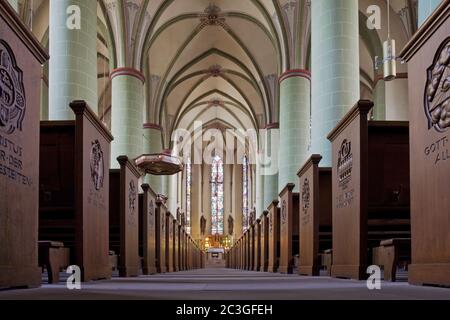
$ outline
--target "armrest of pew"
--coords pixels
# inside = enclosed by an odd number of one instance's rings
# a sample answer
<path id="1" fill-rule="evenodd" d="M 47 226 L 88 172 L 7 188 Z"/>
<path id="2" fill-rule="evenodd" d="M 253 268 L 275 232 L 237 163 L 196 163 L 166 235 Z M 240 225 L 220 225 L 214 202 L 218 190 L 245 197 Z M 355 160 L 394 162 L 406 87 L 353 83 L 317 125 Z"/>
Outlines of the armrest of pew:
<path id="1" fill-rule="evenodd" d="M 112 271 L 116 271 L 118 268 L 118 257 L 115 253 L 114 251 L 109 251 L 109 258 L 110 266 Z"/>
<path id="2" fill-rule="evenodd" d="M 400 260 L 409 260 L 411 253 L 411 238 L 398 238 L 396 239 L 389 239 L 381 241 L 379 247 L 373 249 L 372 256 L 373 254 L 373 262 L 375 265 L 384 266 L 384 280 L 394 282 L 396 281 L 396 274 L 398 265 Z"/>
<path id="3" fill-rule="evenodd" d="M 70 252 L 69 248 L 65 248 L 63 242 L 47 241 L 38 241 L 39 249 L 38 253 L 39 257 L 39 267 L 45 267 L 48 273 L 48 281 L 50 284 L 59 283 L 59 273 L 61 269 L 69 266 L 70 262 Z"/>
<path id="4" fill-rule="evenodd" d="M 328 276 L 331 276 L 331 272 L 332 260 L 333 251 L 332 249 L 328 249 L 327 251 L 326 249 L 322 255 L 322 265 L 325 266 L 326 270 Z"/>

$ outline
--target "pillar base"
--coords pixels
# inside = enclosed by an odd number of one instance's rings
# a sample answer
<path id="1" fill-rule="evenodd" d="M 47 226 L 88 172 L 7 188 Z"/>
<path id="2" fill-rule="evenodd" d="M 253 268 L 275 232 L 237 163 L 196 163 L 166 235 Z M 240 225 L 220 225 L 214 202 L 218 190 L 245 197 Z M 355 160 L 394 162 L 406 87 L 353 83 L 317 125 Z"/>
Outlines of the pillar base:
<path id="1" fill-rule="evenodd" d="M 315 277 L 320 276 L 320 267 L 316 265 L 317 266 L 300 266 L 298 272 L 298 274 L 304 276 L 308 276 Z"/>
<path id="2" fill-rule="evenodd" d="M 409 283 L 413 285 L 426 285 L 443 286 L 450 287 L 450 263 L 446 263 L 442 264 L 412 264 L 409 266 L 408 279 Z"/>
<path id="3" fill-rule="evenodd" d="M 332 265 L 331 276 L 335 278 L 353 279 L 356 280 L 365 280 L 369 277 L 367 273 L 366 274 L 367 268 L 366 266 L 358 265 Z"/>

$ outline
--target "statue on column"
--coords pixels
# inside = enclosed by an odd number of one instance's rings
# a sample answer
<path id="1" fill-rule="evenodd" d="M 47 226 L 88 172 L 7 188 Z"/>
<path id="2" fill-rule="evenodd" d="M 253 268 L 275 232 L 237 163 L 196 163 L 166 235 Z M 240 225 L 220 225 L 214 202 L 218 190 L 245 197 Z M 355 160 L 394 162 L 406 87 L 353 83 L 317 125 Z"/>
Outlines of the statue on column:
<path id="1" fill-rule="evenodd" d="M 205 216 L 204 218 L 203 214 L 200 220 L 200 224 L 201 234 L 203 237 L 206 233 L 206 221 L 207 223 Z"/>
<path id="2" fill-rule="evenodd" d="M 230 215 L 229 214 L 228 223 L 228 233 L 231 237 L 233 235 L 234 229 L 234 220 L 232 216 Z"/>

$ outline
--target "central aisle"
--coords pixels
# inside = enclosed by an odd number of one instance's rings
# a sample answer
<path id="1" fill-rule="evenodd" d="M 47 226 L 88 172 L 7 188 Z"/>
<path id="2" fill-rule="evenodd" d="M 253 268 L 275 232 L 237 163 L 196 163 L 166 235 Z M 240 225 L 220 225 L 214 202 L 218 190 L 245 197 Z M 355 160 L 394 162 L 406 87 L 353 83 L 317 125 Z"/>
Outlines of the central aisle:
<path id="1" fill-rule="evenodd" d="M 115 278 L 111 280 L 94 282 L 82 284 L 82 291 L 71 291 L 67 290 L 64 283 L 57 285 L 44 285 L 40 288 L 28 290 L 0 291 L 0 299 L 125 299 L 215 300 L 285 300 L 372 299 L 376 300 L 407 299 L 450 299 L 450 289 L 410 286 L 406 282 L 392 283 L 382 282 L 382 290 L 374 291 L 368 290 L 364 281 L 358 281 L 334 279 L 326 277 L 314 278 L 275 274 L 242 271 L 226 269 L 205 269 L 199 270 L 134 278 Z"/>

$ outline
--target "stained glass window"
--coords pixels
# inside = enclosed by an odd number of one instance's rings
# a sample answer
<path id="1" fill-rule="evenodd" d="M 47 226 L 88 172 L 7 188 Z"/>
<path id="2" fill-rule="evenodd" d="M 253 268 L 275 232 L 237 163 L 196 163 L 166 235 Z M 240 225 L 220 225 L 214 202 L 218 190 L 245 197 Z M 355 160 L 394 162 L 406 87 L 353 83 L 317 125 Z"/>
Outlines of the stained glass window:
<path id="1" fill-rule="evenodd" d="M 249 193 L 248 195 L 249 189 L 249 163 L 248 158 L 244 155 L 243 162 L 243 231 L 245 232 L 249 227 Z"/>
<path id="2" fill-rule="evenodd" d="M 190 162 L 189 160 L 186 164 L 186 230 L 189 235 L 191 232 L 191 200 L 192 180 L 192 166 Z"/>
<path id="3" fill-rule="evenodd" d="M 211 197 L 212 201 L 211 210 L 211 216 L 212 234 L 215 235 L 217 234 L 222 235 L 224 230 L 224 178 L 223 180 L 224 172 L 224 168 L 222 159 L 217 155 L 213 160 L 212 166 L 211 177 Z"/>

